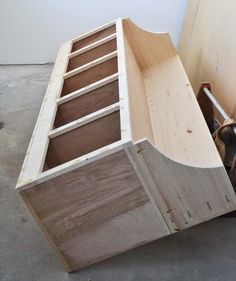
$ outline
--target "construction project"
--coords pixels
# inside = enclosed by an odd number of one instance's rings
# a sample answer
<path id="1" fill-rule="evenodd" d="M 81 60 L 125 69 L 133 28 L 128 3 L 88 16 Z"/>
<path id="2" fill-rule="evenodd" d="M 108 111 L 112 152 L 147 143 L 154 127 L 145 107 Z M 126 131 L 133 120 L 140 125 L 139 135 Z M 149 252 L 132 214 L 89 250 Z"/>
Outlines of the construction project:
<path id="1" fill-rule="evenodd" d="M 181 61 L 168 33 L 153 33 L 142 29 L 128 19 L 118 19 L 66 43 L 61 46 L 25 159 L 16 188 L 42 229 L 64 265 L 67 271 L 74 271 L 112 256 L 227 213 L 236 209 L 236 200 L 234 190 L 213 140 Z"/>

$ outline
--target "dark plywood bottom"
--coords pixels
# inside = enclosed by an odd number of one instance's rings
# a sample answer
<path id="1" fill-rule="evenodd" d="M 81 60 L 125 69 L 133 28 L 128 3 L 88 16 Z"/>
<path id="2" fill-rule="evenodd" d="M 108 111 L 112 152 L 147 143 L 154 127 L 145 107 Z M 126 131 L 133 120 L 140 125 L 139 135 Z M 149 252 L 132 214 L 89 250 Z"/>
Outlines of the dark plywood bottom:
<path id="1" fill-rule="evenodd" d="M 117 57 L 115 57 L 111 59 L 93 67 L 89 69 L 79 73 L 69 78 L 65 79 L 62 90 L 61 96 L 64 96 L 91 84 L 106 77 L 116 73 L 118 72 L 117 59 Z"/>
<path id="2" fill-rule="evenodd" d="M 92 113 L 119 101 L 119 95 L 118 82 L 117 80 L 110 83 L 92 91 L 81 96 L 71 100 L 58 106 L 58 108 L 55 119 L 54 126 L 56 128 L 61 126 Z"/>
<path id="3" fill-rule="evenodd" d="M 101 57 L 110 53 L 117 50 L 116 41 L 116 39 L 114 39 L 101 45 L 88 51 L 76 56 L 71 58 L 69 61 L 68 65 L 67 72 L 90 62 Z"/>
<path id="4" fill-rule="evenodd" d="M 116 28 L 115 25 L 113 25 L 109 27 L 100 31 L 95 33 L 95 34 L 88 36 L 74 43 L 72 47 L 72 52 L 73 52 L 86 46 L 91 44 L 108 36 L 115 33 L 116 32 Z"/>
<path id="5" fill-rule="evenodd" d="M 81 156 L 105 146 L 120 140 L 121 136 L 120 127 L 120 113 L 121 112 L 117 111 L 113 113 L 73 130 L 51 139 L 49 142 L 49 144 L 44 167 L 44 170 L 49 169 Z"/>

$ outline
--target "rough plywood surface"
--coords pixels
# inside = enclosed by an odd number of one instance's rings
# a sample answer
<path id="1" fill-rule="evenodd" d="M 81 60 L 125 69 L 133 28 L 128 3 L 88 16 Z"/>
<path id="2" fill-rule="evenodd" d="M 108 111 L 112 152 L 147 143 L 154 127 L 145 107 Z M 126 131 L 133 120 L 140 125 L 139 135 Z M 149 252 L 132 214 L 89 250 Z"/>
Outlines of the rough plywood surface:
<path id="1" fill-rule="evenodd" d="M 73 171 L 30 189 L 23 191 L 24 195 L 37 215 L 43 226 L 47 231 L 72 270 L 74 270 L 107 257 L 168 234 L 166 226 L 163 222 L 158 219 L 124 151 L 121 151 L 79 169 Z"/>
<path id="2" fill-rule="evenodd" d="M 225 170 L 223 167 L 207 168 L 198 168 L 183 165 L 167 158 L 157 150 L 147 141 L 142 141 L 134 147 L 129 149 L 133 163 L 143 180 L 146 191 L 153 200 L 172 233 L 184 229 L 220 215 L 234 210 L 236 206 L 236 198 L 230 182 Z"/>

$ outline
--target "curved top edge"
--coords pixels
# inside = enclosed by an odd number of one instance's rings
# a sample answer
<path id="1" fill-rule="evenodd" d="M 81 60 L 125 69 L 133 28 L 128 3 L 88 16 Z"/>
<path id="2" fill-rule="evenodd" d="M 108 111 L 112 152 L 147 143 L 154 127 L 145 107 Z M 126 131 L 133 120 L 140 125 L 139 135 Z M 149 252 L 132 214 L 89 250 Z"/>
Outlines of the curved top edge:
<path id="1" fill-rule="evenodd" d="M 215 167 L 223 165 L 217 150 L 211 137 L 189 81 L 183 66 L 177 54 L 174 46 L 168 33 L 151 33 L 139 27 L 128 18 L 124 22 L 124 32 L 134 55 L 140 68 L 144 86 L 143 90 L 146 100 L 146 111 L 150 118 L 154 144 L 162 153 L 174 161 L 194 167 Z"/>
<path id="2" fill-rule="evenodd" d="M 158 37 L 158 35 L 162 36 L 167 35 L 171 38 L 170 33 L 167 31 L 163 31 L 159 32 L 147 29 L 148 28 L 144 28 L 137 24 L 131 19 L 130 18 L 127 18 L 123 19 L 123 21 L 133 25 L 141 31 L 148 33 L 149 33 L 156 36 L 157 35 Z"/>
<path id="3" fill-rule="evenodd" d="M 133 51 L 137 61 L 139 65 L 142 70 L 155 64 L 177 55 L 177 52 L 175 47 L 168 32 L 164 32 L 160 33 L 156 32 L 152 32 L 142 28 L 135 24 L 132 20 L 128 18 L 123 20 L 124 30 L 125 35 Z"/>
<path id="4" fill-rule="evenodd" d="M 196 165 L 185 163 L 173 158 L 169 155 L 166 154 L 162 151 L 151 141 L 147 138 L 143 138 L 132 144 L 134 145 L 138 145 L 143 143 L 147 143 L 156 150 L 156 152 L 168 161 L 170 161 L 175 164 L 178 165 L 180 165 L 184 167 L 200 169 L 206 169 L 221 168 L 225 169 L 222 161 L 219 161 L 218 164 L 206 165 L 207 164 L 198 165 L 194 164 Z"/>

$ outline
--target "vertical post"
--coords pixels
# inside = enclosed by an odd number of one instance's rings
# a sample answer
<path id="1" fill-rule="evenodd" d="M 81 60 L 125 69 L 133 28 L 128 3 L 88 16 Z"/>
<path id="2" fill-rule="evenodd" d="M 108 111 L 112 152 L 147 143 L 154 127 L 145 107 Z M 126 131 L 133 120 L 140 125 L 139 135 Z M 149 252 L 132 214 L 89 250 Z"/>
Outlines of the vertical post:
<path id="1" fill-rule="evenodd" d="M 129 107 L 128 88 L 127 80 L 126 65 L 125 53 L 124 40 L 124 35 L 122 19 L 120 18 L 121 19 L 117 19 L 116 23 L 117 41 L 118 62 L 119 82 L 119 89 L 120 107 L 120 111 L 121 133 L 121 138 L 124 143 L 132 141 L 131 140 L 131 127 Z"/>

